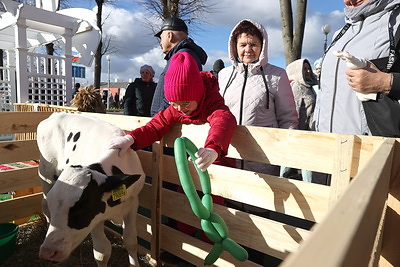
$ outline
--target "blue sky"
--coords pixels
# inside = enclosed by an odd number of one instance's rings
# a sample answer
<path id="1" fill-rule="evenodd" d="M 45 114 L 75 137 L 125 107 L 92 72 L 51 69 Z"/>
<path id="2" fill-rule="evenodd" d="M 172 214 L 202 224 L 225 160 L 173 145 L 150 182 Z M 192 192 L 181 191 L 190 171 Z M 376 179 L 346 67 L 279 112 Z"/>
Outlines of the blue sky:
<path id="1" fill-rule="evenodd" d="M 200 25 L 194 29 L 189 25 L 189 36 L 206 51 L 209 57 L 203 70 L 211 70 L 215 60 L 221 58 L 227 67 L 229 64 L 227 43 L 230 32 L 237 22 L 246 18 L 259 22 L 266 28 L 269 36 L 268 52 L 270 63 L 285 68 L 285 63 L 281 30 L 281 19 L 279 5 L 279 0 L 251 0 L 243 1 L 221 0 L 207 0 L 217 5 L 214 13 L 204 15 L 208 25 Z M 143 9 L 128 0 L 116 0 L 112 6 L 106 4 L 103 8 L 103 18 L 109 16 L 103 27 L 103 32 L 112 37 L 117 52 L 111 55 L 111 80 L 127 81 L 139 77 L 139 69 L 141 65 L 146 64 L 152 65 L 156 72 L 155 79 L 166 64 L 161 51 L 158 41 L 152 34 L 151 29 L 146 25 L 145 18 L 150 19 Z M 323 25 L 330 24 L 333 30 L 328 34 L 328 45 L 332 37 L 332 33 L 344 25 L 343 10 L 344 6 L 343 1 L 331 1 L 309 0 L 308 4 L 306 25 L 302 57 L 308 58 L 313 63 L 323 52 L 324 35 L 321 30 Z M 96 10 L 96 6 L 94 0 L 74 0 L 69 2 L 71 6 Z M 87 68 L 87 79 L 80 82 L 84 85 L 92 83 L 93 79 L 92 68 Z M 104 56 L 102 80 L 107 81 L 107 62 Z"/>

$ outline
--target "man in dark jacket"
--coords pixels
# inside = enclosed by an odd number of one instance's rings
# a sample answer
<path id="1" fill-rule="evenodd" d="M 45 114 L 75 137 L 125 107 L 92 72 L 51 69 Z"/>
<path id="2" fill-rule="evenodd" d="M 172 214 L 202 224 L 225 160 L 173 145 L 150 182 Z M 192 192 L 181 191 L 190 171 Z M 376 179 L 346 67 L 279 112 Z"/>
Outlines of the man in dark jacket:
<path id="1" fill-rule="evenodd" d="M 160 76 L 154 95 L 151 108 L 151 116 L 153 116 L 160 111 L 170 106 L 164 95 L 164 76 L 169 66 L 169 62 L 173 55 L 179 52 L 187 52 L 193 56 L 197 63 L 199 70 L 201 71 L 203 66 L 207 60 L 207 53 L 190 38 L 188 38 L 188 28 L 184 21 L 178 18 L 166 18 L 163 23 L 161 29 L 155 36 L 161 39 L 160 43 L 163 53 L 167 55 L 163 58 L 168 61 Z"/>

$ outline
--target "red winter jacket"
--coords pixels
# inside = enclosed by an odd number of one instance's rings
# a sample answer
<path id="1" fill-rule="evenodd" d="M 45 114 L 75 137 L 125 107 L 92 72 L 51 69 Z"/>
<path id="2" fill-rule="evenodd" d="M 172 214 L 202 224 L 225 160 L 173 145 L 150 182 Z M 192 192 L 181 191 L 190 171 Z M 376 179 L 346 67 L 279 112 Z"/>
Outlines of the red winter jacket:
<path id="1" fill-rule="evenodd" d="M 210 72 L 202 71 L 201 75 L 206 88 L 206 96 L 199 106 L 191 115 L 187 116 L 183 114 L 171 106 L 157 113 L 146 125 L 127 133 L 133 137 L 135 141 L 131 148 L 137 150 L 144 148 L 161 139 L 176 123 L 189 124 L 203 124 L 207 122 L 211 125 L 204 147 L 214 149 L 218 154 L 220 159 L 226 155 L 228 150 L 229 145 L 237 124 L 235 117 L 233 116 L 228 107 L 224 104 L 224 100 L 219 92 L 219 88 L 217 79 Z"/>

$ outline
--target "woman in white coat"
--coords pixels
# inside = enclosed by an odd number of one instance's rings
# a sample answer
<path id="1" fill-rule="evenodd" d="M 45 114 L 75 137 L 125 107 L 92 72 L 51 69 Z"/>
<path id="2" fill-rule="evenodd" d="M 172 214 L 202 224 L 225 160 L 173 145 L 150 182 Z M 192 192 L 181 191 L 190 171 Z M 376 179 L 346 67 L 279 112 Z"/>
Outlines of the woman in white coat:
<path id="1" fill-rule="evenodd" d="M 268 63 L 268 37 L 265 29 L 262 25 L 247 19 L 241 21 L 235 26 L 230 35 L 229 42 L 229 54 L 232 65 L 221 70 L 218 77 L 221 93 L 225 100 L 225 104 L 228 106 L 235 117 L 239 125 L 270 127 L 290 129 L 296 129 L 298 125 L 297 112 L 291 87 L 285 70 L 281 68 Z M 279 167 L 256 163 L 246 162 L 242 162 L 242 168 L 249 170 L 278 175 L 279 173 Z"/>

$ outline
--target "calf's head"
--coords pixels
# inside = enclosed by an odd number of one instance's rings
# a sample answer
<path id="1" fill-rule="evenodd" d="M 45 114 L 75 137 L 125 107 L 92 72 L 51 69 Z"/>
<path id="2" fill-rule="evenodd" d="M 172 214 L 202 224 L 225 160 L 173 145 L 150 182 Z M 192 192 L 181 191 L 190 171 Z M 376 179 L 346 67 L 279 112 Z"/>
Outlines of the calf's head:
<path id="1" fill-rule="evenodd" d="M 46 198 L 50 213 L 50 223 L 45 240 L 40 249 L 40 257 L 53 262 L 60 262 L 66 259 L 70 254 L 97 225 L 110 217 L 106 212 L 111 208 L 115 208 L 127 198 L 129 198 L 129 189 L 140 177 L 140 175 L 127 175 L 122 173 L 117 167 L 113 167 L 113 176 L 106 175 L 99 164 L 95 164 L 87 167 L 77 166 L 68 166 L 60 175 L 52 188 L 47 194 Z M 115 190 L 126 188 L 127 195 L 120 198 L 113 197 L 113 191 L 119 192 Z"/>

